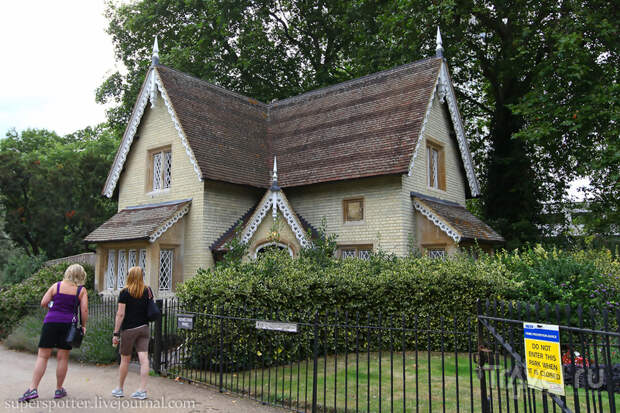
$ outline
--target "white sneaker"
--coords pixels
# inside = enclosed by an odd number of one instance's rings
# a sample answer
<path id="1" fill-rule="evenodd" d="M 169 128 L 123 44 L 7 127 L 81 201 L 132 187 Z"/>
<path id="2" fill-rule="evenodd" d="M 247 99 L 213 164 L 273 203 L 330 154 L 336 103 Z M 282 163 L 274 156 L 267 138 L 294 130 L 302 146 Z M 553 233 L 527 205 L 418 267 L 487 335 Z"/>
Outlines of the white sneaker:
<path id="1" fill-rule="evenodd" d="M 147 398 L 147 395 L 146 390 L 142 391 L 138 390 L 131 394 L 131 398 L 143 400 Z"/>
<path id="2" fill-rule="evenodd" d="M 115 397 L 124 397 L 124 393 L 122 388 L 116 388 L 112 391 L 112 395 Z"/>

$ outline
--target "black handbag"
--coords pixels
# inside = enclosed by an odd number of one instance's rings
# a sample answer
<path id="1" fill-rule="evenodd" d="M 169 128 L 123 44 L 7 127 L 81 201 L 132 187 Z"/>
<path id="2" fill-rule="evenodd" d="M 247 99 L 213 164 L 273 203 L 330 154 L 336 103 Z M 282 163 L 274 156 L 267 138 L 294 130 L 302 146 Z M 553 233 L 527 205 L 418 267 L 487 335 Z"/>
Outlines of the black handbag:
<path id="1" fill-rule="evenodd" d="M 78 319 L 81 322 L 81 317 L 78 304 L 79 300 L 79 294 L 81 290 L 82 286 L 79 286 L 77 290 L 74 305 L 73 318 L 68 332 L 65 340 L 67 344 L 74 348 L 79 348 L 82 342 L 84 334 L 80 323 L 78 323 Z"/>
<path id="2" fill-rule="evenodd" d="M 147 306 L 147 317 L 148 321 L 154 321 L 158 320 L 161 316 L 161 311 L 155 302 L 153 298 L 153 296 L 152 291 L 150 287 L 147 287 L 148 289 L 149 294 Z"/>

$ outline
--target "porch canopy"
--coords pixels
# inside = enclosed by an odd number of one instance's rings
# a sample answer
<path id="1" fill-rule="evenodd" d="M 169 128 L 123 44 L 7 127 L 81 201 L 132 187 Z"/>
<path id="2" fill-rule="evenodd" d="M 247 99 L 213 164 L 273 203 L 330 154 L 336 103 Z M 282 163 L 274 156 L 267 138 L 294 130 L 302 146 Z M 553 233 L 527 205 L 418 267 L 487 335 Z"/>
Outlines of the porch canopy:
<path id="1" fill-rule="evenodd" d="M 84 241 L 95 243 L 118 241 L 124 241 L 148 239 L 150 242 L 154 242 L 158 238 L 168 229 L 183 217 L 189 210 L 191 203 L 191 199 L 183 199 L 155 204 L 151 204 L 128 207 L 120 211 L 86 237 Z"/>
<path id="2" fill-rule="evenodd" d="M 457 243 L 466 242 L 476 242 L 490 244 L 500 244 L 504 243 L 504 238 L 481 220 L 472 214 L 464 207 L 459 204 L 424 195 L 416 192 L 411 192 L 414 208 L 426 217 L 449 236 Z"/>

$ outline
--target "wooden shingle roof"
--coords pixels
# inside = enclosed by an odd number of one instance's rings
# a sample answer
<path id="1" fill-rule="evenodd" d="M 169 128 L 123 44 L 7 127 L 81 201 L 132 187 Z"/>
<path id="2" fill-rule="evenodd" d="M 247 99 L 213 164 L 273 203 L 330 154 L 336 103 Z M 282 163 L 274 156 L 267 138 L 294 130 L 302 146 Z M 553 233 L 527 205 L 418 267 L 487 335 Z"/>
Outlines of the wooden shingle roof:
<path id="1" fill-rule="evenodd" d="M 446 225 L 448 229 L 454 231 L 459 238 L 458 242 L 467 241 L 476 241 L 486 243 L 502 243 L 506 240 L 489 226 L 472 214 L 464 207 L 456 203 L 435 198 L 412 192 L 411 197 L 426 210 L 424 211 L 436 217 Z"/>
<path id="2" fill-rule="evenodd" d="M 246 97 L 161 65 L 155 67 L 182 129 L 195 156 L 203 178 L 265 188 L 269 186 L 270 168 L 273 156 L 277 155 L 280 165 L 280 186 L 285 188 L 322 182 L 407 172 L 442 63 L 441 58 L 430 58 L 268 104 Z"/>
<path id="3" fill-rule="evenodd" d="M 96 243 L 114 241 L 123 241 L 149 239 L 157 238 L 167 229 L 185 214 L 188 210 L 191 203 L 191 199 L 185 199 L 185 200 L 173 201 L 157 204 L 151 204 L 125 208 L 117 213 L 103 224 L 88 235 L 84 241 Z"/>

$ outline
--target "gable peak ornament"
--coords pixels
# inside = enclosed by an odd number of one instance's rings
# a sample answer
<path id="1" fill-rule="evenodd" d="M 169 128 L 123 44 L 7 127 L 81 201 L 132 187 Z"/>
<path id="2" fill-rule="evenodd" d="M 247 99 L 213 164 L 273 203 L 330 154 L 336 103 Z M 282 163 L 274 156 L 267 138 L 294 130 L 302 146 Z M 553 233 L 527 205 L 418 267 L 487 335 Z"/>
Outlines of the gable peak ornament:
<path id="1" fill-rule="evenodd" d="M 159 52 L 158 41 L 157 36 L 155 36 L 152 54 L 152 66 L 158 65 L 159 63 Z"/>
<path id="2" fill-rule="evenodd" d="M 443 57 L 443 53 L 444 49 L 443 48 L 441 35 L 439 26 L 437 27 L 436 40 L 436 56 L 439 57 Z"/>
<path id="3" fill-rule="evenodd" d="M 278 185 L 277 178 L 278 178 L 277 173 L 277 159 L 275 155 L 274 157 L 273 167 L 272 174 L 272 181 L 271 188 L 269 188 L 273 191 L 277 191 L 281 189 Z"/>

